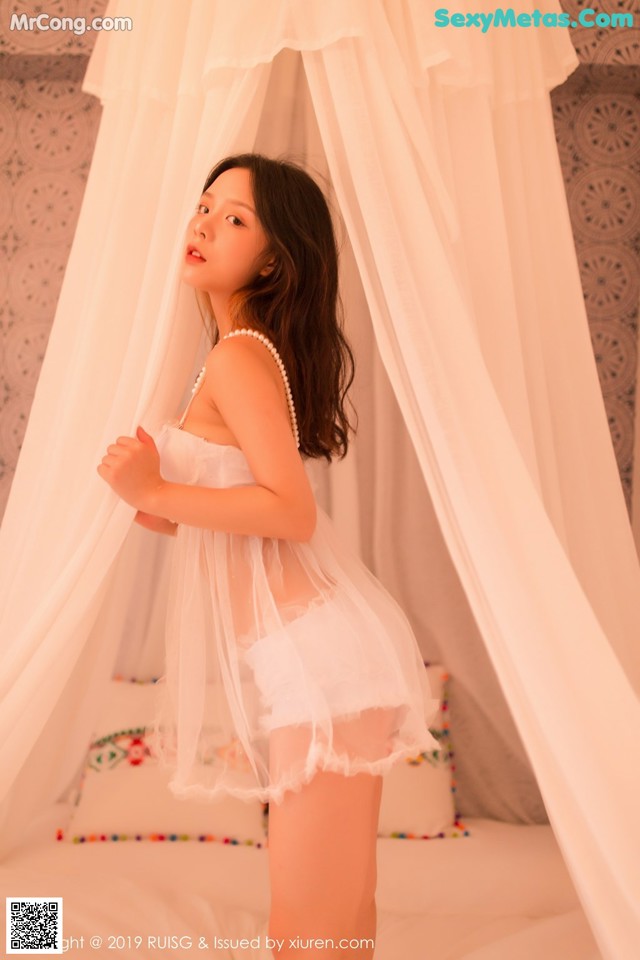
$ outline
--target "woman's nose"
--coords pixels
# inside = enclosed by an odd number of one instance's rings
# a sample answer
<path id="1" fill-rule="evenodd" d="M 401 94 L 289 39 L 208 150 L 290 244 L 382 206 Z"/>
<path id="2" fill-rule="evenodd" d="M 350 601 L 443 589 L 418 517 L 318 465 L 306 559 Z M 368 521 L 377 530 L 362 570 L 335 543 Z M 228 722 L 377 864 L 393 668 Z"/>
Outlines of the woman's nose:
<path id="1" fill-rule="evenodd" d="M 196 218 L 193 223 L 193 231 L 194 235 L 201 238 L 205 238 L 205 232 L 203 224 L 200 218 Z"/>

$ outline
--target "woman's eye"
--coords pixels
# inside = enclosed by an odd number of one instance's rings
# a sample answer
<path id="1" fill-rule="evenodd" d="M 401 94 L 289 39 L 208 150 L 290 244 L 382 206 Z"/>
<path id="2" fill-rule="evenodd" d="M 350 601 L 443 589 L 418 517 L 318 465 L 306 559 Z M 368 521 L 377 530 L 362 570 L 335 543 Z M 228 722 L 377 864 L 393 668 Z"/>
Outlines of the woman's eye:
<path id="1" fill-rule="evenodd" d="M 232 223 L 233 226 L 243 226 L 243 222 L 236 216 L 234 215 L 230 215 L 227 219 L 228 221 Z"/>
<path id="2" fill-rule="evenodd" d="M 202 203 L 197 205 L 196 209 L 196 213 L 199 214 L 204 213 L 208 213 L 209 209 L 207 205 Z"/>

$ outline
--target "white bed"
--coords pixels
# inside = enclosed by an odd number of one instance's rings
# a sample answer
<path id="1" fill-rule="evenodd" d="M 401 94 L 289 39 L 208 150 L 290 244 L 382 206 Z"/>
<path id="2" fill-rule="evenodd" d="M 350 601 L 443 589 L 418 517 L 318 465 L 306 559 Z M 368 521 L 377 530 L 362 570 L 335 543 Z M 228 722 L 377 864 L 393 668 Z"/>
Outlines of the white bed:
<path id="1" fill-rule="evenodd" d="M 378 838 L 378 928 L 375 960 L 597 960 L 600 956 L 549 825 L 522 826 L 481 819 L 466 821 L 469 837 L 423 840 Z M 63 896 L 65 937 L 84 937 L 84 947 L 70 949 L 69 956 L 186 957 L 196 951 L 200 936 L 207 938 L 212 955 L 222 958 L 272 958 L 264 946 L 269 903 L 267 849 L 219 843 L 70 843 L 53 841 L 35 842 L 16 851 L 0 867 L 2 895 L 16 897 Z M 215 938 L 260 938 L 261 948 L 210 946 Z M 148 947 L 148 937 L 175 937 L 175 948 Z M 99 936 L 104 941 L 99 949 L 89 946 L 89 938 Z M 144 939 L 140 948 L 127 944 L 127 937 Z"/>
<path id="2" fill-rule="evenodd" d="M 168 788 L 170 773 L 159 764 L 151 746 L 154 683 L 120 678 L 109 681 L 83 764 L 69 792 L 34 824 L 29 843 L 15 849 L 0 865 L 0 893 L 7 897 L 63 897 L 63 937 L 74 938 L 69 956 L 114 957 L 190 956 L 204 937 L 216 958 L 273 958 L 265 946 L 269 908 L 268 823 L 263 805 L 231 799 L 213 804 L 175 798 Z M 455 807 L 456 783 L 450 729 L 448 673 L 441 664 L 426 664 L 429 684 L 441 707 L 430 728 L 441 748 L 398 764 L 385 776 L 379 822 L 376 960 L 599 960 L 600 956 L 550 826 L 510 824 L 487 819 L 458 819 Z M 222 940 L 244 938 L 254 945 L 225 946 Z M 90 937 L 103 938 L 100 947 L 91 946 Z"/>

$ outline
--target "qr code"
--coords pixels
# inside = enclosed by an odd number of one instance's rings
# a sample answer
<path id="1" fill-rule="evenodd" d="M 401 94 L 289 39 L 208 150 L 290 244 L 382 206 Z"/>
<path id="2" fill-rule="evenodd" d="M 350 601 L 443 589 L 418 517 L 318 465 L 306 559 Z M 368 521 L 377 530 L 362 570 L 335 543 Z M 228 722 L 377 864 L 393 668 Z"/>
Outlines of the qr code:
<path id="1" fill-rule="evenodd" d="M 59 954 L 63 953 L 62 942 L 62 915 L 63 909 L 62 898 L 50 897 L 36 897 L 28 898 L 6 897 L 6 954 L 27 954 L 31 953 L 48 954 Z"/>

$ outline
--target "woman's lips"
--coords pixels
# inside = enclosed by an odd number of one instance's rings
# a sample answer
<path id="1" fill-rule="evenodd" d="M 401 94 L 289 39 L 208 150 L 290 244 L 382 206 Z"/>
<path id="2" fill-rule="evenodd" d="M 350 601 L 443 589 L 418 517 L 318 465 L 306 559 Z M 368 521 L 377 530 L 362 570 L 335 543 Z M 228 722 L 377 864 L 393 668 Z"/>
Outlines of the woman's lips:
<path id="1" fill-rule="evenodd" d="M 187 262 L 194 263 L 202 263 L 206 262 L 206 260 L 197 248 L 192 246 L 188 246 L 185 258 Z"/>

